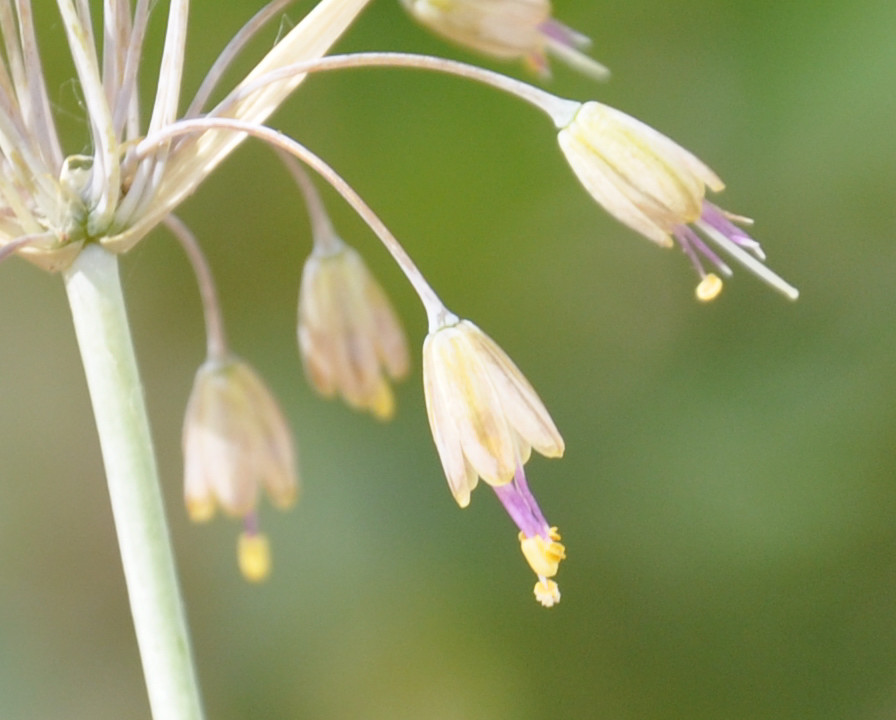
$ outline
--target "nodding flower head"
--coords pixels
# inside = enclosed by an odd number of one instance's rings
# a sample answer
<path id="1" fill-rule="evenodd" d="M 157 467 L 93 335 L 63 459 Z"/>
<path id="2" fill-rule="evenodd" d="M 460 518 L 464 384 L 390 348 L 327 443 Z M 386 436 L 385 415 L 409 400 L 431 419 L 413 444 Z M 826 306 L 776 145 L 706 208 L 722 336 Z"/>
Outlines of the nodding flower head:
<path id="1" fill-rule="evenodd" d="M 591 44 L 589 39 L 551 18 L 551 4 L 549 0 L 402 0 L 402 4 L 417 21 L 451 41 L 486 55 L 509 60 L 521 59 L 535 72 L 543 76 L 549 76 L 548 55 L 553 55 L 580 71 L 600 80 L 609 76 L 607 68 L 580 52 Z"/>
<path id="2" fill-rule="evenodd" d="M 451 490 L 460 507 L 465 507 L 480 477 L 492 487 L 520 531 L 522 552 L 540 580 L 535 589 L 536 598 L 546 607 L 559 601 L 559 591 L 552 579 L 565 553 L 556 529 L 549 526 L 527 484 L 523 468 L 533 449 L 548 457 L 560 457 L 564 450 L 564 443 L 545 407 L 524 376 L 499 346 L 468 320 L 463 320 L 429 332 L 424 344 L 423 359 L 425 397 L 432 434 Z"/>
<path id="3" fill-rule="evenodd" d="M 582 104 L 572 120 L 558 133 L 559 144 L 574 172 L 593 198 L 617 219 L 663 247 L 673 247 L 675 239 L 692 261 L 701 278 L 696 294 L 700 300 L 712 300 L 723 286 L 717 275 L 704 271 L 701 255 L 724 275 L 731 275 L 731 270 L 694 230 L 700 230 L 703 235 L 778 290 L 794 299 L 798 292 L 761 263 L 765 258 L 758 243 L 733 224 L 731 220 L 745 220 L 721 211 L 705 199 L 706 189 L 719 193 L 725 185 L 714 172 L 694 155 L 654 129 L 621 111 L 593 101 Z"/>
<path id="4" fill-rule="evenodd" d="M 232 356 L 207 361 L 198 370 L 188 404 L 183 432 L 183 444 L 185 468 L 185 500 L 192 520 L 203 521 L 212 517 L 218 506 L 229 515 L 242 518 L 256 512 L 260 488 L 265 489 L 275 506 L 286 509 L 295 502 L 298 486 L 295 453 L 290 429 L 275 399 L 256 372 L 246 363 Z"/>
<path id="5" fill-rule="evenodd" d="M 340 241 L 335 248 L 316 249 L 308 259 L 303 270 L 299 304 L 298 339 L 306 374 L 313 385 L 324 396 L 340 394 L 350 406 L 369 411 L 379 419 L 390 419 L 394 413 L 395 403 L 390 383 L 407 375 L 410 363 L 406 339 L 398 318 L 388 298 L 355 249 Z"/>
<path id="6" fill-rule="evenodd" d="M 314 187 L 294 159 L 312 169 L 349 203 L 381 241 L 419 296 L 430 324 L 423 348 L 424 391 L 429 422 L 450 490 L 464 508 L 480 478 L 491 486 L 518 528 L 522 553 L 538 578 L 534 595 L 546 607 L 560 600 L 554 577 L 566 553 L 557 529 L 547 523 L 528 486 L 524 468 L 533 449 L 549 458 L 563 455 L 564 442 L 538 395 L 507 355 L 475 325 L 450 313 L 396 238 L 357 193 L 328 164 L 297 141 L 263 123 L 310 72 L 373 66 L 416 68 L 453 74 L 505 91 L 545 111 L 559 130 L 559 143 L 575 173 L 594 198 L 616 218 L 662 246 L 681 245 L 702 275 L 697 297 L 711 300 L 721 289 L 721 280 L 703 269 L 701 255 L 725 275 L 731 271 L 705 243 L 710 241 L 792 298 L 797 292 L 764 266 L 760 246 L 737 226 L 745 222 L 706 201 L 706 190 L 721 191 L 723 182 L 695 156 L 640 121 L 598 103 L 568 100 L 499 73 L 443 58 L 384 52 L 323 56 L 371 0 L 320 0 L 217 105 L 206 107 L 234 60 L 260 28 L 281 13 L 290 0 L 271 0 L 230 40 L 189 104 L 180 98 L 190 0 L 171 0 L 154 100 L 148 118 L 141 117 L 137 79 L 146 76 L 141 54 L 152 2 L 105 1 L 102 22 L 95 22 L 86 0 L 57 0 L 88 122 L 92 153 L 66 155 L 61 148 L 40 63 L 29 0 L 3 3 L 0 16 L 0 260 L 15 252 L 50 271 L 65 270 L 89 243 L 114 253 L 126 252 L 161 223 L 179 239 L 196 271 L 206 317 L 208 359 L 197 372 L 184 423 L 185 495 L 190 518 L 206 521 L 219 508 L 246 524 L 238 549 L 241 570 L 251 581 L 265 578 L 271 565 L 267 539 L 258 532 L 257 499 L 263 487 L 277 507 L 288 507 L 296 497 L 298 481 L 291 435 L 278 405 L 254 370 L 229 352 L 211 273 L 194 236 L 172 213 L 246 136 L 261 139 L 282 154 L 304 194 L 310 214 L 314 248 L 303 272 L 298 327 L 302 358 L 314 388 L 386 419 L 394 412 L 391 382 L 408 373 L 407 345 L 394 310 L 356 252 L 337 237 Z M 594 77 L 606 77 L 606 69 L 580 51 L 589 41 L 552 18 L 550 0 L 401 0 L 414 18 L 449 39 L 496 58 L 522 60 L 545 76 L 551 55 Z"/>
<path id="7" fill-rule="evenodd" d="M 430 332 L 424 343 L 423 362 L 425 398 L 431 429 L 451 490 L 460 506 L 465 508 L 480 477 L 494 487 L 508 483 L 514 478 L 517 467 L 527 461 L 533 448 L 547 457 L 561 457 L 564 450 L 564 443 L 548 412 L 530 384 L 512 361 L 497 344 L 470 321 L 463 320 Z"/>

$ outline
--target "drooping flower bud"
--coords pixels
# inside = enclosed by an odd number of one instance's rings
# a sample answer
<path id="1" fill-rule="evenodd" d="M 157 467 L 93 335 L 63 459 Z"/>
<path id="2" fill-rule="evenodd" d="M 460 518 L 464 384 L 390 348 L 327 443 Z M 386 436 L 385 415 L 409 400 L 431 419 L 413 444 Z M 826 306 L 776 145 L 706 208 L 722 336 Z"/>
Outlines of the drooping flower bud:
<path id="1" fill-rule="evenodd" d="M 306 373 L 316 390 L 325 396 L 340 394 L 351 407 L 369 411 L 379 419 L 389 419 L 394 413 L 394 397 L 389 383 L 406 376 L 410 365 L 406 339 L 398 318 L 387 296 L 355 250 L 340 241 L 335 251 L 315 252 L 308 258 L 303 271 L 299 300 L 298 341 Z"/>
<path id="2" fill-rule="evenodd" d="M 197 522 L 212 518 L 218 506 L 230 516 L 245 517 L 256 510 L 259 490 L 263 486 L 276 508 L 286 508 L 293 504 L 297 496 L 298 478 L 292 436 L 286 421 L 274 398 L 261 379 L 248 364 L 232 356 L 221 359 L 208 360 L 198 370 L 187 408 L 183 434 L 183 446 L 185 466 L 185 497 L 189 516 Z"/>

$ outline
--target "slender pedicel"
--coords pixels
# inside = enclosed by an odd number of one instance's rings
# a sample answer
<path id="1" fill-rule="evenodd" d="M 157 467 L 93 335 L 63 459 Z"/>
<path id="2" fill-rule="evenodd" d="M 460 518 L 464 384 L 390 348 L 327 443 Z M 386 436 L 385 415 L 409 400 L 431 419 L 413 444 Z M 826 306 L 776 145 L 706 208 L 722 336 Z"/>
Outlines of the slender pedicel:
<path id="1" fill-rule="evenodd" d="M 304 198 L 312 230 L 312 236 L 315 249 L 324 252 L 335 252 L 345 245 L 338 236 L 326 211 L 319 193 L 307 173 L 293 155 L 281 150 L 277 153 L 300 190 Z"/>
<path id="2" fill-rule="evenodd" d="M 207 354 L 210 359 L 221 361 L 229 352 L 217 293 L 210 267 L 195 236 L 178 217 L 171 215 L 166 218 L 164 224 L 178 240 L 186 253 L 196 276 L 199 288 L 206 328 L 207 344 Z"/>
<path id="3" fill-rule="evenodd" d="M 139 115 L 137 91 L 137 78 L 150 10 L 150 0 L 137 0 L 134 16 L 128 36 L 119 89 L 115 96 L 115 103 L 113 111 L 113 123 L 115 131 L 119 136 L 126 131 L 126 137 L 133 140 L 139 133 Z"/>
<path id="4" fill-rule="evenodd" d="M 393 67 L 433 71 L 465 78 L 491 86 L 525 101 L 546 113 L 558 128 L 567 125 L 581 106 L 580 102 L 561 98 L 532 85 L 489 70 L 465 63 L 431 56 L 405 53 L 381 52 L 371 52 L 329 56 L 284 66 L 275 71 L 259 76 L 214 108 L 210 115 L 226 115 L 234 104 L 242 101 L 267 85 L 279 82 L 296 75 L 333 70 L 369 67 Z"/>
<path id="5" fill-rule="evenodd" d="M 48 241 L 52 242 L 56 240 L 55 234 L 49 233 L 41 233 L 33 235 L 23 236 L 10 241 L 0 248 L 0 262 L 6 259 L 20 249 L 36 244 L 42 241 Z"/>
<path id="6" fill-rule="evenodd" d="M 135 157 L 138 161 L 154 152 L 156 148 L 163 145 L 175 137 L 218 129 L 229 130 L 254 136 L 296 157 L 316 172 L 334 188 L 352 207 L 377 236 L 390 253 L 417 293 L 426 311 L 430 328 L 437 328 L 452 318 L 458 320 L 444 305 L 395 236 L 351 186 L 326 163 L 307 148 L 296 141 L 269 127 L 227 118 L 208 117 L 178 121 L 145 138 L 138 146 Z"/>
<path id="7" fill-rule="evenodd" d="M 95 148 L 90 193 L 92 200 L 88 228 L 89 234 L 95 236 L 103 235 L 109 224 L 120 199 L 121 180 L 119 160 L 120 148 L 105 90 L 89 26 L 75 9 L 72 0 L 57 0 L 67 34 L 70 49 L 86 104 Z"/>
<path id="8" fill-rule="evenodd" d="M 246 45 L 256 34 L 262 28 L 279 13 L 297 0 L 273 0 L 256 13 L 232 38 L 221 52 L 207 73 L 191 103 L 184 114 L 185 118 L 197 116 L 202 110 L 222 77 L 231 64 Z"/>

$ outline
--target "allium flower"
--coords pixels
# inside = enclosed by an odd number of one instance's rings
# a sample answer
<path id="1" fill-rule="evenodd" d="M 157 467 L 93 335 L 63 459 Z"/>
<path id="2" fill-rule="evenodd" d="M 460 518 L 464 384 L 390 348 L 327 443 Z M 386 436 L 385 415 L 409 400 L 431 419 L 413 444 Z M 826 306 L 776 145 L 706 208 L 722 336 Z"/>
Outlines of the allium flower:
<path id="1" fill-rule="evenodd" d="M 249 582 L 261 582 L 269 576 L 271 568 L 270 548 L 268 538 L 263 534 L 247 530 L 240 534 L 238 541 L 238 562 L 241 573 Z"/>
<path id="2" fill-rule="evenodd" d="M 704 270 L 700 254 L 727 276 L 731 271 L 692 228 L 698 229 L 706 237 L 777 289 L 795 300 L 798 292 L 761 263 L 765 257 L 757 243 L 730 221 L 745 219 L 727 214 L 705 200 L 706 188 L 719 193 L 725 185 L 713 171 L 695 156 L 665 136 L 631 116 L 596 102 L 587 102 L 581 106 L 570 123 L 561 130 L 558 137 L 560 146 L 578 178 L 595 200 L 620 221 L 662 246 L 671 247 L 675 238 L 693 263 L 702 280 L 696 292 L 701 300 L 711 300 L 721 289 L 721 282 L 717 276 Z"/>
<path id="3" fill-rule="evenodd" d="M 288 508 L 295 502 L 298 486 L 295 454 L 290 429 L 275 399 L 255 371 L 244 362 L 234 357 L 209 360 L 198 369 L 188 404 L 183 433 L 186 505 L 191 519 L 201 521 L 211 518 L 218 507 L 231 516 L 245 518 L 255 513 L 260 489 L 264 487 L 276 508 Z"/>
<path id="4" fill-rule="evenodd" d="M 471 322 L 461 319 L 430 331 L 424 343 L 423 354 L 424 389 L 431 431 L 451 490 L 460 507 L 467 506 L 480 477 L 492 486 L 520 531 L 520 540 L 524 555 L 539 578 L 535 591 L 537 599 L 548 607 L 559 601 L 559 591 L 552 580 L 565 553 L 556 529 L 548 525 L 527 485 L 523 469 L 533 449 L 547 457 L 561 457 L 565 445 L 542 402 L 524 376 L 499 346 Z"/>
<path id="5" fill-rule="evenodd" d="M 576 69 L 599 79 L 605 79 L 609 74 L 606 68 L 579 51 L 591 44 L 589 39 L 551 18 L 551 0 L 402 0 L 402 4 L 417 21 L 450 40 L 484 54 L 507 60 L 522 59 L 534 71 L 543 76 L 549 75 L 548 54 L 557 57 Z"/>
<path id="6" fill-rule="evenodd" d="M 227 44 L 191 101 L 181 98 L 190 0 L 170 0 L 161 60 L 149 114 L 142 116 L 138 78 L 151 75 L 142 58 L 152 0 L 56 0 L 89 129 L 89 154 L 65 154 L 58 136 L 38 50 L 30 0 L 0 3 L 0 261 L 14 253 L 64 277 L 97 424 L 125 573 L 154 716 L 198 720 L 201 716 L 142 393 L 115 259 L 162 224 L 180 240 L 197 274 L 206 322 L 208 358 L 196 375 L 184 425 L 185 497 L 190 518 L 206 521 L 219 508 L 245 522 L 238 548 L 240 569 L 249 580 L 262 580 L 270 570 L 269 542 L 258 530 L 258 497 L 263 487 L 277 508 L 294 502 L 298 483 L 292 437 L 277 403 L 255 372 L 230 352 L 210 270 L 194 236 L 172 213 L 246 137 L 254 137 L 312 169 L 350 204 L 382 242 L 421 300 L 430 326 L 423 350 L 425 402 L 436 446 L 454 498 L 464 508 L 480 477 L 491 486 L 518 527 L 522 553 L 537 576 L 536 599 L 549 607 L 561 598 L 553 578 L 566 554 L 557 529 L 547 523 L 527 484 L 524 467 L 533 449 L 549 458 L 563 455 L 563 441 L 539 397 L 505 353 L 473 324 L 450 313 L 400 243 L 352 187 L 325 162 L 293 138 L 263 124 L 308 73 L 360 67 L 405 67 L 458 75 L 514 95 L 546 112 L 560 131 L 559 143 L 583 185 L 612 215 L 663 246 L 677 240 L 703 277 L 697 296 L 708 300 L 720 291 L 722 281 L 702 268 L 701 254 L 726 275 L 731 271 L 703 241 L 712 242 L 793 299 L 797 291 L 765 267 L 759 245 L 735 225 L 744 221 L 708 203 L 704 191 L 723 189 L 720 179 L 693 155 L 637 120 L 599 104 L 564 99 L 495 72 L 438 57 L 381 52 L 323 57 L 370 0 L 320 0 L 229 93 L 217 86 L 258 30 L 284 10 L 291 0 L 270 0 Z M 356 254 L 335 236 L 304 173 L 293 172 L 305 193 L 315 231 L 314 251 L 305 268 L 298 330 L 304 363 L 315 387 L 384 418 L 393 412 L 390 382 L 408 372 L 407 348 L 393 309 Z M 499 58 L 524 60 L 544 76 L 550 55 L 598 78 L 607 70 L 580 51 L 589 41 L 551 18 L 550 0 L 401 0 L 416 19 L 451 40 Z"/>
<path id="7" fill-rule="evenodd" d="M 298 340 L 307 376 L 316 389 L 326 397 L 339 393 L 351 407 L 367 410 L 380 419 L 389 419 L 394 413 L 395 402 L 389 381 L 401 379 L 407 374 L 410 364 L 406 340 L 398 318 L 387 296 L 368 269 L 361 257 L 353 248 L 334 237 L 332 250 L 316 250 L 307 260 L 303 271 L 299 303 Z"/>

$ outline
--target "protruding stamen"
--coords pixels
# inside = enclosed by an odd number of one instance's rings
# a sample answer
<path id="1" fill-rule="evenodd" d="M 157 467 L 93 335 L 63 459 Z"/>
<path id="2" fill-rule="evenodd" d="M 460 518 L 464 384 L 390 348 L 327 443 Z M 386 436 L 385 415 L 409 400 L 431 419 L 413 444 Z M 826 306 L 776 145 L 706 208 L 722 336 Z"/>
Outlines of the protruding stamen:
<path id="1" fill-rule="evenodd" d="M 538 602 L 545 607 L 552 607 L 559 603 L 561 597 L 557 583 L 551 580 L 540 577 L 534 588 L 534 594 Z"/>
<path id="2" fill-rule="evenodd" d="M 758 259 L 744 249 L 744 242 L 739 243 L 726 236 L 715 227 L 706 222 L 701 221 L 696 224 L 706 237 L 744 266 L 761 280 L 790 299 L 795 301 L 799 295 L 799 291 L 793 286 L 788 283 L 766 266 Z"/>
<path id="3" fill-rule="evenodd" d="M 540 577 L 552 577 L 556 575 L 560 563 L 566 556 L 564 545 L 560 541 L 560 536 L 555 527 L 550 530 L 548 538 L 537 535 L 528 538 L 521 532 L 519 536 L 522 552 L 533 571 Z"/>
<path id="4" fill-rule="evenodd" d="M 718 276 L 713 273 L 708 273 L 698 285 L 695 292 L 697 299 L 703 302 L 708 302 L 713 300 L 719 295 L 723 288 L 723 282 Z"/>
<path id="5" fill-rule="evenodd" d="M 267 536 L 261 533 L 247 531 L 240 534 L 238 542 L 238 562 L 241 573 L 247 581 L 257 583 L 266 580 L 270 573 L 271 567 L 271 560 L 269 542 Z"/>

